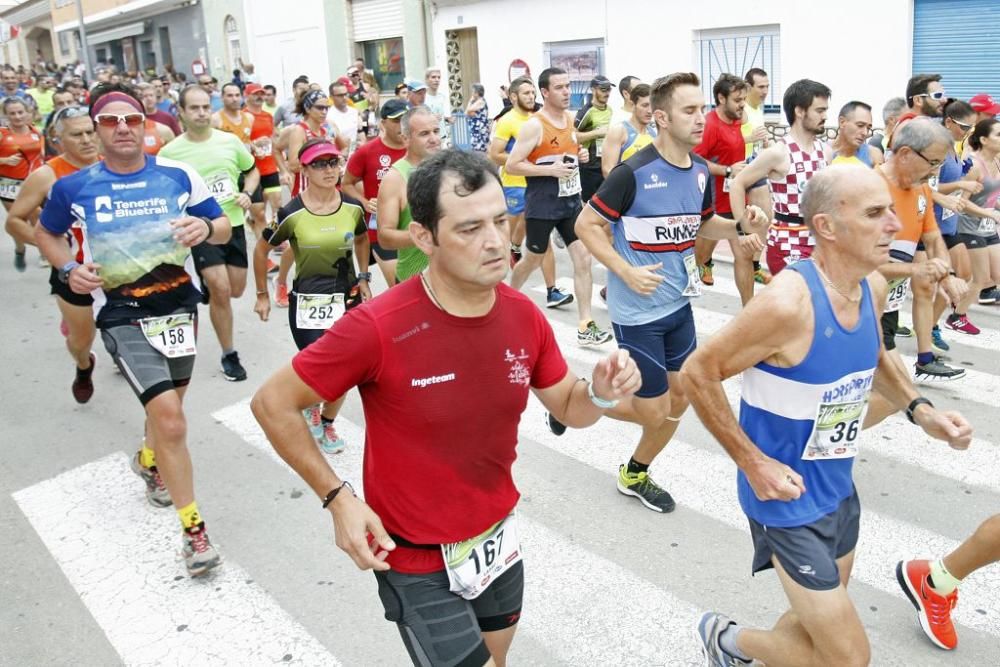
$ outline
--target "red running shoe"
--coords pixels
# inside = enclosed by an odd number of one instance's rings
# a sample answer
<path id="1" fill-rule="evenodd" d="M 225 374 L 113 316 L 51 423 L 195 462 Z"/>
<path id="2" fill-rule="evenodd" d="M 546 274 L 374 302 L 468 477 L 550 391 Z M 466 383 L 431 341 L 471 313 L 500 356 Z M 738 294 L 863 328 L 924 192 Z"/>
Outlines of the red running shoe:
<path id="1" fill-rule="evenodd" d="M 925 560 L 899 561 L 896 567 L 897 580 L 903 591 L 918 611 L 918 620 L 927 637 L 938 647 L 947 650 L 951 650 L 957 647 L 957 636 L 951 618 L 951 610 L 957 605 L 958 593 L 957 589 L 945 597 L 933 590 L 929 583 L 930 561 Z"/>
<path id="2" fill-rule="evenodd" d="M 979 335 L 981 330 L 971 323 L 966 315 L 962 315 L 956 316 L 954 315 L 946 320 L 945 325 L 949 328 L 956 331 L 970 335 Z"/>

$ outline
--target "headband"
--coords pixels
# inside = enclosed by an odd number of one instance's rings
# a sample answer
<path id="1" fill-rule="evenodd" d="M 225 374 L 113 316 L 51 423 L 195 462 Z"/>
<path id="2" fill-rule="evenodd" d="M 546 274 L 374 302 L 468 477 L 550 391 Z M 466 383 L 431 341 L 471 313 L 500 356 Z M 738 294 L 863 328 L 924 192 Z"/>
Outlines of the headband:
<path id="1" fill-rule="evenodd" d="M 321 91 L 315 90 L 308 92 L 303 99 L 302 103 L 303 105 L 303 109 L 307 111 L 317 103 L 317 102 L 326 97 Z"/>
<path id="2" fill-rule="evenodd" d="M 90 115 L 92 119 L 98 115 L 104 107 L 113 102 L 124 102 L 135 108 L 137 112 L 145 114 L 145 110 L 141 103 L 131 96 L 125 93 L 117 91 L 112 91 L 102 96 L 91 106 Z"/>
<path id="3" fill-rule="evenodd" d="M 327 142 L 321 142 L 313 145 L 306 149 L 302 154 L 299 160 L 301 164 L 308 166 L 318 158 L 328 155 L 339 158 L 341 154 L 339 150 L 334 144 Z"/>

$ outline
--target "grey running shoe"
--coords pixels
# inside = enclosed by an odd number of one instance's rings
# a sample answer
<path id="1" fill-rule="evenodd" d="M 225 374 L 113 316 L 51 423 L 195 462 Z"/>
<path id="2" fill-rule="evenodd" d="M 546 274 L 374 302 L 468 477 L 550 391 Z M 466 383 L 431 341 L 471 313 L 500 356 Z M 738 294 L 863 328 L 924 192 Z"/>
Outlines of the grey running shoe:
<path id="1" fill-rule="evenodd" d="M 146 483 L 146 496 L 149 503 L 152 507 L 163 508 L 171 506 L 173 502 L 167 489 L 156 467 L 145 468 L 140 461 L 140 452 L 137 451 L 131 462 L 131 469 Z"/>
<path id="2" fill-rule="evenodd" d="M 25 251 L 20 251 L 22 252 L 15 251 L 14 262 L 15 269 L 19 272 L 24 272 L 27 267 Z"/>
<path id="3" fill-rule="evenodd" d="M 620 493 L 638 498 L 643 505 L 652 510 L 663 513 L 672 512 L 675 508 L 675 502 L 669 493 L 654 482 L 646 471 L 634 474 L 629 473 L 626 465 L 622 464 L 619 469 L 619 473 L 617 481 L 617 488 Z"/>
<path id="4" fill-rule="evenodd" d="M 750 667 L 754 661 L 746 661 L 730 655 L 723 650 L 719 643 L 719 636 L 731 625 L 735 625 L 734 621 L 722 614 L 710 611 L 703 614 L 699 620 L 696 629 L 696 634 L 702 646 L 702 652 L 705 658 L 705 666 L 710 667 Z"/>
<path id="5" fill-rule="evenodd" d="M 577 341 L 580 346 L 597 346 L 606 343 L 612 339 L 612 334 L 605 330 L 600 329 L 594 321 L 590 321 L 585 331 L 578 331 L 577 336 Z"/>
<path id="6" fill-rule="evenodd" d="M 195 577 L 201 576 L 221 564 L 221 556 L 211 543 L 205 530 L 204 521 L 183 531 L 183 545 L 182 552 L 187 570 L 190 576 Z"/>
<path id="7" fill-rule="evenodd" d="M 915 364 L 915 382 L 920 383 L 932 383 L 956 380 L 965 376 L 966 372 L 964 369 L 951 367 L 936 358 L 927 364 L 922 365 L 918 363 Z"/>
<path id="8" fill-rule="evenodd" d="M 913 331 L 908 327 L 902 326 L 898 326 L 895 331 L 895 337 L 902 337 L 909 338 L 914 336 Z"/>
<path id="9" fill-rule="evenodd" d="M 551 238 L 553 242 L 558 248 L 562 249 L 566 248 L 565 242 L 558 230 L 553 229 L 551 234 Z"/>

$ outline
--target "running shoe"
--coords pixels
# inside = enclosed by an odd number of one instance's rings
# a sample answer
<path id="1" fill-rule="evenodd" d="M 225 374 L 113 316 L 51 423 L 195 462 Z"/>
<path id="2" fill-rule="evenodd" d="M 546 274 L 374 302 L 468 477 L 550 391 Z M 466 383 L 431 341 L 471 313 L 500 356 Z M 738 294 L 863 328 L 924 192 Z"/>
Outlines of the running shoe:
<path id="1" fill-rule="evenodd" d="M 708 287 L 714 285 L 713 269 L 714 265 L 711 260 L 702 265 L 699 266 L 699 271 L 701 282 Z"/>
<path id="2" fill-rule="evenodd" d="M 552 309 L 574 302 L 574 295 L 562 292 L 558 287 L 554 287 L 548 291 L 546 307 Z"/>
<path id="3" fill-rule="evenodd" d="M 221 363 L 223 374 L 226 380 L 233 381 L 243 381 L 247 379 L 247 375 L 246 371 L 240 362 L 238 352 L 234 351 L 222 357 Z"/>
<path id="4" fill-rule="evenodd" d="M 956 606 L 958 599 L 958 589 L 946 596 L 934 591 L 929 582 L 930 562 L 926 560 L 913 560 L 896 563 L 896 578 L 904 593 L 918 611 L 918 622 L 929 639 L 938 647 L 947 650 L 956 648 L 958 639 L 951 618 L 951 612 Z"/>
<path id="5" fill-rule="evenodd" d="M 96 356 L 92 351 L 89 355 L 90 365 L 88 369 L 76 369 L 75 378 L 72 384 L 71 389 L 73 396 L 77 403 L 84 404 L 88 402 L 94 393 L 94 388 L 92 380 L 92 375 L 96 362 Z"/>
<path id="6" fill-rule="evenodd" d="M 289 308 L 289 298 L 287 285 L 285 284 L 277 283 L 275 290 L 275 305 L 280 308 Z"/>
<path id="7" fill-rule="evenodd" d="M 942 355 L 950 351 L 950 346 L 943 338 L 939 326 L 935 325 L 932 329 L 932 348 L 934 352 Z"/>
<path id="8" fill-rule="evenodd" d="M 320 438 L 318 439 L 318 443 L 322 451 L 327 454 L 337 454 L 342 452 L 346 447 L 346 441 L 337 434 L 333 422 L 323 424 Z"/>
<path id="9" fill-rule="evenodd" d="M 721 613 L 709 611 L 703 614 L 696 625 L 696 633 L 702 647 L 702 652 L 706 660 L 705 665 L 712 667 L 750 667 L 754 661 L 746 661 L 730 655 L 722 649 L 719 639 L 723 632 L 731 625 L 735 625 L 734 621 Z"/>
<path id="10" fill-rule="evenodd" d="M 588 324 L 585 331 L 578 331 L 577 336 L 577 341 L 580 346 L 595 346 L 604 344 L 612 339 L 612 335 L 609 331 L 602 330 L 597 326 L 595 322 L 591 320 Z"/>
<path id="11" fill-rule="evenodd" d="M 607 303 L 607 286 L 603 286 L 599 292 L 600 297 L 605 304 Z"/>
<path id="12" fill-rule="evenodd" d="M 915 382 L 922 383 L 931 383 L 955 380 L 964 377 L 966 373 L 964 369 L 951 367 L 936 358 L 927 364 L 922 365 L 918 363 L 915 364 Z"/>
<path id="13" fill-rule="evenodd" d="M 200 522 L 196 525 L 184 530 L 182 553 L 188 573 L 192 577 L 202 576 L 221 564 L 221 558 L 218 552 L 211 543 L 206 532 L 204 522 Z"/>
<path id="14" fill-rule="evenodd" d="M 901 326 L 897 326 L 894 334 L 896 337 L 900 337 L 909 338 L 914 336 L 913 331 L 909 327 Z"/>
<path id="15" fill-rule="evenodd" d="M 772 274 L 762 267 L 755 270 L 754 275 L 754 281 L 760 284 L 766 285 L 770 283 L 772 279 Z"/>
<path id="16" fill-rule="evenodd" d="M 135 456 L 131 459 L 131 469 L 146 483 L 146 496 L 150 505 L 157 508 L 163 508 L 171 506 L 173 502 L 159 472 L 155 466 L 147 468 L 143 466 L 140 461 L 141 450 L 136 452 Z"/>
<path id="17" fill-rule="evenodd" d="M 14 264 L 15 267 L 18 272 L 23 272 L 27 269 L 26 256 L 25 258 L 26 251 L 20 251 L 22 252 L 15 251 Z"/>
<path id="18" fill-rule="evenodd" d="M 561 235 L 558 231 L 554 229 L 551 234 L 552 242 L 559 248 L 563 250 L 566 246 L 565 242 Z"/>
<path id="19" fill-rule="evenodd" d="M 565 433 L 567 429 L 566 425 L 557 420 L 551 413 L 547 412 L 546 411 L 545 416 L 546 423 L 550 431 L 557 436 L 561 436 Z"/>
<path id="20" fill-rule="evenodd" d="M 629 473 L 626 465 L 622 464 L 619 469 L 619 473 L 617 481 L 617 488 L 620 493 L 638 498 L 643 505 L 654 511 L 665 513 L 675 510 L 675 502 L 667 491 L 655 483 L 646 471 L 635 474 Z"/>
<path id="21" fill-rule="evenodd" d="M 268 274 L 272 273 L 276 273 L 279 269 L 279 264 L 275 263 L 270 257 L 268 257 L 267 264 L 267 272 Z"/>
<path id="22" fill-rule="evenodd" d="M 946 326 L 956 331 L 970 335 L 979 335 L 981 330 L 971 323 L 966 315 L 957 316 L 953 314 L 945 322 Z"/>
<path id="23" fill-rule="evenodd" d="M 522 251 L 520 247 L 515 245 L 511 244 L 510 257 L 510 265 L 512 269 L 522 258 Z"/>
<path id="24" fill-rule="evenodd" d="M 323 426 L 321 416 L 321 410 L 319 405 L 317 404 L 303 410 L 303 415 L 312 435 L 315 440 L 319 441 L 323 434 Z"/>
<path id="25" fill-rule="evenodd" d="M 992 287 L 980 291 L 978 299 L 978 303 L 984 305 L 996 304 L 996 303 L 1000 302 L 1000 290 L 996 287 Z"/>

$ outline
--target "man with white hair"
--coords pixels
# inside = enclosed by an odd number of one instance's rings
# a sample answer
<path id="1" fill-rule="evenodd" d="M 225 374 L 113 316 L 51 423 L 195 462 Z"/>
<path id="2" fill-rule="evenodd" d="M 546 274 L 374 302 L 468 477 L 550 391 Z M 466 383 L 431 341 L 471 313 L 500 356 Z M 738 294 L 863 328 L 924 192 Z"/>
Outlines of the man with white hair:
<path id="1" fill-rule="evenodd" d="M 440 118 L 440 136 L 443 146 L 447 146 L 447 140 L 449 133 L 449 126 L 454 122 L 451 116 L 451 110 L 446 89 L 441 91 L 440 86 L 442 73 L 438 66 L 430 66 L 425 72 L 425 81 L 427 88 L 424 104 Z"/>

